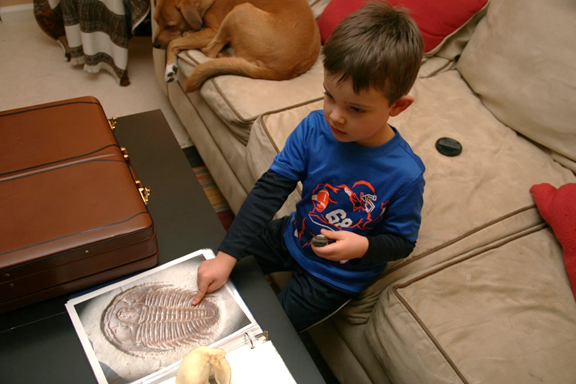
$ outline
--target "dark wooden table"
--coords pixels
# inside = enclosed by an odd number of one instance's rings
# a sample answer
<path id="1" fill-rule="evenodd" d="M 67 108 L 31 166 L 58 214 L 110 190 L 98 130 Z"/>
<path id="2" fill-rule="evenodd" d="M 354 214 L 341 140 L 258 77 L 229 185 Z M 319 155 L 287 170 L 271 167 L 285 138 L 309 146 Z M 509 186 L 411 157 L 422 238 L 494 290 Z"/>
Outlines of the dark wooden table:
<path id="1" fill-rule="evenodd" d="M 180 148 L 160 110 L 156 110 L 119 118 L 115 134 L 120 144 L 128 149 L 132 163 L 140 179 L 152 191 L 148 207 L 155 225 L 160 252 L 160 264 L 202 248 L 211 248 L 215 251 L 225 234 L 224 230 L 195 176 L 183 152 Z M 97 383 L 64 305 L 70 296 L 69 294 L 0 315 L 0 384 L 20 383 Z M 269 332 L 270 337 L 297 383 L 325 383 L 314 363 L 289 321 L 254 259 L 250 257 L 240 261 L 233 271 L 232 280 L 261 327 Z"/>

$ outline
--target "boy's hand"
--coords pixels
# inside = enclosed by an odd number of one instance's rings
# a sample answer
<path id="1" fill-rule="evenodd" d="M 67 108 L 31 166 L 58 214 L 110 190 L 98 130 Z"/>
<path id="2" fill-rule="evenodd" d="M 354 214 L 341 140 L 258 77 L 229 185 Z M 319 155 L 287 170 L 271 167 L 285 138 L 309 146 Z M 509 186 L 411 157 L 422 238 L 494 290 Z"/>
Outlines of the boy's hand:
<path id="1" fill-rule="evenodd" d="M 330 240 L 336 241 L 322 247 L 317 247 L 312 244 L 312 249 L 318 257 L 334 261 L 345 261 L 351 259 L 363 257 L 368 249 L 368 240 L 366 237 L 347 231 L 331 231 L 323 229 L 320 231 Z"/>
<path id="2" fill-rule="evenodd" d="M 205 295 L 215 291 L 224 285 L 231 273 L 237 261 L 237 259 L 226 253 L 222 252 L 218 252 L 217 256 L 213 259 L 207 259 L 200 264 L 198 269 L 197 278 L 198 291 L 192 302 L 192 305 L 196 305 L 201 302 Z"/>

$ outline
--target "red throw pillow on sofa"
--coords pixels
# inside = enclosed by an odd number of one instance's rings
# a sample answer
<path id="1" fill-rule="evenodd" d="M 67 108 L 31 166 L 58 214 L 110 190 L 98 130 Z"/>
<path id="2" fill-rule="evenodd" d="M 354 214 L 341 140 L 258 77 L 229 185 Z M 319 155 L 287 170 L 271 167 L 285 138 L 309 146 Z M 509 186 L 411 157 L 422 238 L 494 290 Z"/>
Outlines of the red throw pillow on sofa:
<path id="1" fill-rule="evenodd" d="M 479 11 L 487 4 L 489 0 L 437 0 L 433 1 L 417 0 L 390 0 L 389 3 L 393 6 L 399 6 L 409 9 L 412 17 L 418 25 L 423 36 L 426 54 L 437 47 L 448 37 L 464 25 Z M 332 31 L 343 18 L 365 5 L 370 0 L 332 0 L 318 18 L 318 23 L 322 39 L 322 45 L 326 42 Z"/>
<path id="2" fill-rule="evenodd" d="M 532 186 L 530 193 L 532 194 L 540 214 L 553 230 L 556 237 L 562 246 L 563 250 L 565 266 L 570 280 L 573 293 L 576 299 L 576 183 L 570 183 L 564 185 L 557 189 L 549 184 L 540 184 Z"/>

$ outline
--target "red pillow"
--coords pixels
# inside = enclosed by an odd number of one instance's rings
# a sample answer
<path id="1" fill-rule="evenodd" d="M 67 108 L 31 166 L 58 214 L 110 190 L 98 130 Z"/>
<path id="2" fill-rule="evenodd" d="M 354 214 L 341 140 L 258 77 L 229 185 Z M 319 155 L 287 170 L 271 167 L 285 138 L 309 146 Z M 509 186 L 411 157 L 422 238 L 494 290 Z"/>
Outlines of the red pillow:
<path id="1" fill-rule="evenodd" d="M 487 4 L 489 0 L 436 0 L 432 1 L 418 0 L 390 0 L 389 3 L 393 6 L 400 6 L 410 10 L 410 14 L 418 26 L 423 36 L 426 54 L 441 44 L 445 39 L 464 25 L 479 11 Z M 332 31 L 343 18 L 365 5 L 370 0 L 332 0 L 318 18 L 318 23 L 322 39 L 322 45 L 326 42 Z"/>
<path id="2" fill-rule="evenodd" d="M 576 297 L 576 183 L 570 183 L 564 185 L 557 189 L 548 184 L 544 184 L 534 185 L 530 190 L 539 211 L 543 218 L 553 230 L 556 237 L 562 246 L 563 250 L 565 266 L 570 280 L 574 296 Z"/>

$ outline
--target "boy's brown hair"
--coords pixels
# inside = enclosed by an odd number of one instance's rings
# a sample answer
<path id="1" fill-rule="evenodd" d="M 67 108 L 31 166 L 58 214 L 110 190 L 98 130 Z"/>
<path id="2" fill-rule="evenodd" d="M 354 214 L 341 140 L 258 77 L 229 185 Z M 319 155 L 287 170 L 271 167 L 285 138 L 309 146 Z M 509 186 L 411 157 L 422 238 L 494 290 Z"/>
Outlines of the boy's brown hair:
<path id="1" fill-rule="evenodd" d="M 381 90 L 389 101 L 391 105 L 402 96 L 408 93 L 414 83 L 422 61 L 424 45 L 421 33 L 415 22 L 408 14 L 407 10 L 400 8 L 395 8 L 384 2 L 379 1 L 369 3 L 341 21 L 333 31 L 323 48 L 324 57 L 323 62 L 325 70 L 332 75 L 341 75 L 339 81 L 343 81 L 350 77 L 353 83 L 353 88 L 356 93 L 371 87 Z"/>

